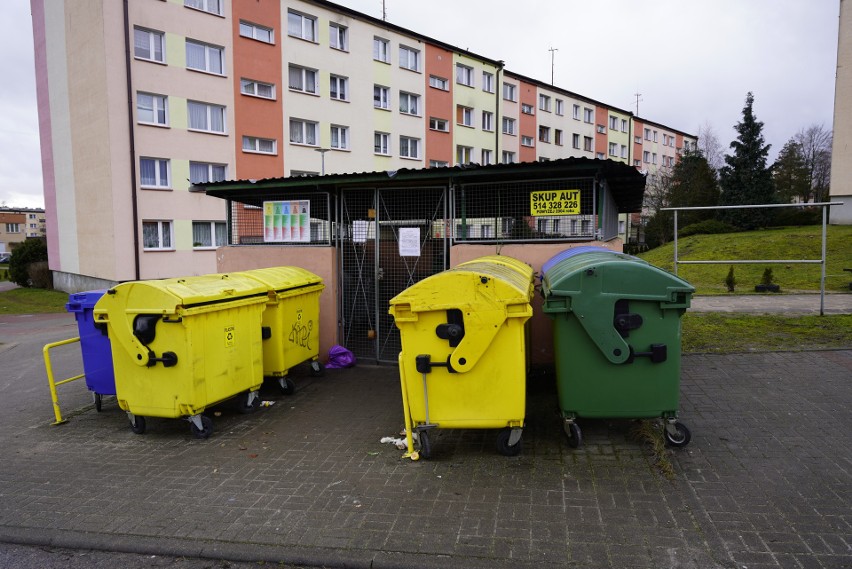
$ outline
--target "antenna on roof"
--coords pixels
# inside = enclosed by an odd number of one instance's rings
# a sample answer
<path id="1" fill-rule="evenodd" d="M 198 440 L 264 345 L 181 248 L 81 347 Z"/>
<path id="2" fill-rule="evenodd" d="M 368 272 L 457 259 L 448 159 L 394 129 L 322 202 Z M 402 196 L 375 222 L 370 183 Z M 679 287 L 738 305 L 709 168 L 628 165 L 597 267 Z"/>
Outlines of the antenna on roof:
<path id="1" fill-rule="evenodd" d="M 385 21 L 386 21 L 386 4 L 385 0 L 382 0 L 382 20 Z"/>
<path id="2" fill-rule="evenodd" d="M 636 99 L 636 116 L 639 116 L 639 102 L 643 100 L 641 97 L 642 93 L 636 92 L 638 93 L 634 93 L 634 95 Z"/>
<path id="3" fill-rule="evenodd" d="M 554 85 L 554 70 L 555 52 L 558 51 L 558 48 L 552 48 L 552 47 L 547 50 L 551 52 L 551 85 Z"/>

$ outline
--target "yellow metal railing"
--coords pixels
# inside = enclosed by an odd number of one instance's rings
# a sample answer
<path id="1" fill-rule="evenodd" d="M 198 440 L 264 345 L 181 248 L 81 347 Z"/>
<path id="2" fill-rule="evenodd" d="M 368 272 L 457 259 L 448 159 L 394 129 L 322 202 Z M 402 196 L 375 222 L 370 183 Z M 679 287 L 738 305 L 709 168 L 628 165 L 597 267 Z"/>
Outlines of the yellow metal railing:
<path id="1" fill-rule="evenodd" d="M 57 387 L 85 377 L 85 373 L 57 382 L 55 381 L 51 363 L 49 349 L 81 341 L 79 337 L 69 339 L 44 345 L 43 351 L 44 361 L 52 399 L 54 412 L 56 420 L 52 425 L 59 425 L 68 421 L 62 418 L 57 392 Z"/>

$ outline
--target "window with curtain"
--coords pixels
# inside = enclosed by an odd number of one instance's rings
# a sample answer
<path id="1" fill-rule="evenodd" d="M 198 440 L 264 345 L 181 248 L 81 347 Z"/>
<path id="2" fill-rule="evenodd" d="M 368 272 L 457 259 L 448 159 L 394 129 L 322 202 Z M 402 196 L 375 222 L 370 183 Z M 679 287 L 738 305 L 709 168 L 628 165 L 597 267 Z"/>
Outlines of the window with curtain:
<path id="1" fill-rule="evenodd" d="M 134 57 L 147 60 L 164 63 L 164 34 L 161 32 L 139 28 L 134 28 Z"/>
<path id="2" fill-rule="evenodd" d="M 162 95 L 157 95 L 141 92 L 137 94 L 137 118 L 140 123 L 154 124 L 163 126 L 167 126 L 167 97 Z"/>
<path id="3" fill-rule="evenodd" d="M 147 250 L 165 250 L 172 249 L 172 221 L 143 221 L 143 248 Z"/>
<path id="4" fill-rule="evenodd" d="M 188 101 L 188 107 L 189 129 L 217 133 L 225 133 L 225 107 L 223 106 L 193 101 Z"/>
<path id="5" fill-rule="evenodd" d="M 187 68 L 219 75 L 224 75 L 223 56 L 223 48 L 187 39 L 186 42 L 186 56 Z"/>
<path id="6" fill-rule="evenodd" d="M 140 160 L 140 183 L 142 187 L 163 188 L 170 188 L 169 173 L 169 161 L 166 159 L 152 158 L 141 157 Z"/>
<path id="7" fill-rule="evenodd" d="M 349 128 L 344 126 L 335 125 L 331 125 L 330 131 L 331 137 L 331 148 L 344 150 L 349 148 L 348 140 Z"/>
<path id="8" fill-rule="evenodd" d="M 288 35 L 309 41 L 316 42 L 316 18 L 311 16 L 305 15 L 292 11 L 288 11 Z"/>
<path id="9" fill-rule="evenodd" d="M 190 182 L 193 184 L 202 184 L 210 182 L 215 182 L 222 181 L 226 179 L 227 166 L 224 164 L 220 164 L 201 162 L 190 161 Z"/>
<path id="10" fill-rule="evenodd" d="M 332 75 L 330 77 L 330 98 L 338 100 L 347 100 L 348 96 L 348 78 L 340 76 Z"/>
<path id="11" fill-rule="evenodd" d="M 296 90 L 308 93 L 317 94 L 318 90 L 317 85 L 317 71 L 312 69 L 305 68 L 293 65 L 289 65 L 289 89 Z"/>
<path id="12" fill-rule="evenodd" d="M 290 141 L 291 143 L 315 146 L 317 145 L 317 123 L 313 122 L 296 119 L 290 119 Z"/>
<path id="13" fill-rule="evenodd" d="M 225 222 L 209 221 L 194 221 L 192 225 L 193 237 L 193 248 L 209 248 L 227 245 L 227 226 Z"/>

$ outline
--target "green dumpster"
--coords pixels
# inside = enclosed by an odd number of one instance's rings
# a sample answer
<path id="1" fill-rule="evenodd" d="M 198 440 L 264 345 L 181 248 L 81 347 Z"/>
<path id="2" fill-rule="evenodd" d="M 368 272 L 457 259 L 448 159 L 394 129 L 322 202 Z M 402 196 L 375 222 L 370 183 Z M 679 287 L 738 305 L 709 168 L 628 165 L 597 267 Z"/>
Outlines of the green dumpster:
<path id="1" fill-rule="evenodd" d="M 584 247 L 580 250 L 562 252 L 544 264 L 542 274 L 543 311 L 554 321 L 554 347 L 559 405 L 570 447 L 578 447 L 582 440 L 577 418 L 663 418 L 665 439 L 671 446 L 685 446 L 691 438 L 689 430 L 678 421 L 681 343 L 680 318 L 689 306 L 694 288 L 683 280 L 638 258 L 601 248 Z"/>

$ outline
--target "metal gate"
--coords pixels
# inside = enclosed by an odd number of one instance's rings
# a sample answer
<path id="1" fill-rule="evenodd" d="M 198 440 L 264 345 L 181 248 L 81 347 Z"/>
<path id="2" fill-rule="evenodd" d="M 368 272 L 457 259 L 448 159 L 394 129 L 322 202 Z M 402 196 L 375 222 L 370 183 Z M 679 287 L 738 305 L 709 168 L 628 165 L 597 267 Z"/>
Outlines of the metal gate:
<path id="1" fill-rule="evenodd" d="M 416 282 L 447 268 L 447 242 L 444 238 L 445 221 L 447 217 L 446 190 L 440 187 L 358 189 L 342 191 L 340 217 L 341 227 L 339 243 L 341 303 L 340 307 L 342 344 L 354 353 L 359 360 L 369 363 L 396 362 L 401 348 L 399 332 L 388 312 L 390 299 Z"/>

